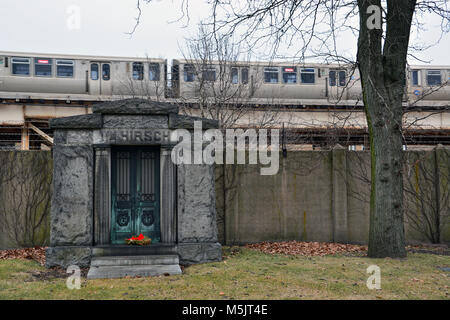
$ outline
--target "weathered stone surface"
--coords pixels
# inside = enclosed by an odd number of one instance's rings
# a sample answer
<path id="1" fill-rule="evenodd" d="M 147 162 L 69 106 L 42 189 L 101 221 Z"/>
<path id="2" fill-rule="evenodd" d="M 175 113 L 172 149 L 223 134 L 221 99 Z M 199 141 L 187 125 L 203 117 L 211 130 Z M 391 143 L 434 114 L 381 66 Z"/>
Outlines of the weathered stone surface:
<path id="1" fill-rule="evenodd" d="M 91 245 L 92 241 L 92 230 L 93 172 L 93 150 L 91 146 L 60 146 L 56 145 L 53 150 L 54 156 L 54 162 L 53 191 L 51 214 L 51 235 L 50 240 L 51 246 L 62 246 L 69 245 L 73 246 L 84 245 Z"/>
<path id="2" fill-rule="evenodd" d="M 66 144 L 72 145 L 91 145 L 93 142 L 93 134 L 92 130 L 67 130 L 66 137 Z"/>
<path id="3" fill-rule="evenodd" d="M 177 254 L 165 255 L 152 255 L 143 255 L 109 256 L 92 257 L 91 267 L 86 278 L 90 279 L 111 278 L 119 278 L 129 276 L 156 276 L 168 274 L 172 275 L 181 274 L 182 272 L 179 263 L 179 258 Z"/>
<path id="4" fill-rule="evenodd" d="M 51 129 L 97 129 L 102 127 L 102 114 L 87 114 L 85 115 L 81 115 L 66 117 L 61 118 L 51 119 L 49 123 Z"/>
<path id="5" fill-rule="evenodd" d="M 217 242 L 217 228 L 216 221 L 215 196 L 214 167 L 209 165 L 178 165 L 178 240 L 180 243 L 185 242 Z"/>
<path id="6" fill-rule="evenodd" d="M 176 254 L 170 254 L 162 255 L 155 254 L 151 255 L 136 255 L 114 256 L 98 256 L 100 257 L 93 256 L 91 262 L 91 267 L 112 266 L 125 266 L 148 265 L 179 265 L 179 256 Z"/>
<path id="7" fill-rule="evenodd" d="M 156 115 L 152 116 L 144 115 L 123 115 L 119 116 L 115 115 L 105 115 L 103 121 L 103 128 L 110 129 L 108 128 L 120 129 L 124 128 L 129 129 L 168 129 L 168 117 L 165 115 Z"/>
<path id="8" fill-rule="evenodd" d="M 67 138 L 67 130 L 55 130 L 54 133 L 54 144 L 66 144 Z"/>
<path id="9" fill-rule="evenodd" d="M 137 277 L 135 276 L 143 277 L 167 275 L 178 275 L 182 273 L 180 266 L 177 264 L 173 264 L 169 265 L 124 265 L 126 266 L 120 265 L 111 266 L 91 267 L 87 276 L 88 279 L 106 279 L 130 277 Z"/>
<path id="10" fill-rule="evenodd" d="M 54 135 L 54 144 L 57 145 L 69 144 L 70 145 L 89 145 L 93 143 L 93 131 L 84 129 L 67 129 L 65 130 L 55 130 Z"/>
<path id="11" fill-rule="evenodd" d="M 57 267 L 61 267 L 66 268 L 71 265 L 75 265 L 79 267 L 87 267 L 90 265 L 91 257 L 91 247 L 65 246 L 67 247 L 50 247 L 46 249 L 46 268 Z"/>
<path id="12" fill-rule="evenodd" d="M 152 115 L 160 115 L 174 113 L 178 113 L 178 107 L 169 103 L 152 101 L 144 99 L 126 99 L 124 100 L 114 101 L 97 104 L 93 106 L 93 113 L 110 114 L 129 114 Z"/>
<path id="13" fill-rule="evenodd" d="M 208 119 L 190 116 L 184 115 L 174 114 L 170 114 L 169 117 L 169 128 L 172 129 L 194 129 L 194 121 L 201 121 L 202 123 L 202 129 L 218 128 L 219 124 L 217 120 Z"/>
<path id="14" fill-rule="evenodd" d="M 95 148 L 95 184 L 94 188 L 95 192 L 94 202 L 94 222 L 95 228 L 94 233 L 94 241 L 96 245 L 104 245 L 109 244 L 111 235 L 110 233 L 111 217 L 111 188 L 110 184 L 111 176 L 111 168 L 110 164 L 111 154 L 111 148 L 108 147 L 104 148 Z"/>
<path id="15" fill-rule="evenodd" d="M 157 243 L 159 244 L 153 244 L 149 246 L 138 246 L 122 245 L 118 245 L 96 246 L 92 247 L 93 252 L 93 256 L 97 257 L 116 256 L 126 256 L 149 255 L 170 255 L 177 254 L 177 248 L 175 244 Z"/>
<path id="16" fill-rule="evenodd" d="M 161 211 L 165 213 L 161 215 L 161 240 L 165 243 L 176 243 L 176 209 L 177 197 L 176 193 L 177 187 L 176 178 L 177 172 L 176 165 L 172 162 L 171 155 L 172 148 L 168 147 L 163 147 L 160 152 L 161 190 L 162 196 L 160 205 Z"/>
<path id="17" fill-rule="evenodd" d="M 217 243 L 182 243 L 178 245 L 178 252 L 180 259 L 180 263 L 186 265 L 192 264 L 209 262 L 220 261 L 222 260 L 222 248 L 220 244 L 216 242 Z"/>

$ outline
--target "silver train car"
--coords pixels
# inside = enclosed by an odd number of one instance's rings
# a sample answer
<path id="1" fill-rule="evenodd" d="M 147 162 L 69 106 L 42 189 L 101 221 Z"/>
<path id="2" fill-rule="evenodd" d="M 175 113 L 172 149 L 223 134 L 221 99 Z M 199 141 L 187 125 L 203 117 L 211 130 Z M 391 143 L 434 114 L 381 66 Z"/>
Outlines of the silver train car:
<path id="1" fill-rule="evenodd" d="M 231 104 L 272 105 L 299 107 L 362 106 L 361 87 L 358 70 L 352 69 L 348 66 L 328 64 L 300 64 L 257 62 L 229 62 L 225 63 L 213 62 L 204 63 L 194 60 L 172 60 L 170 80 L 167 73 L 167 59 L 135 58 L 6 52 L 0 52 L 0 99 L 31 99 L 97 101 L 112 100 L 131 97 L 149 97 L 154 100 L 181 101 L 194 104 L 203 99 L 226 101 Z M 440 108 L 449 106 L 450 98 L 450 66 L 408 66 L 404 102 L 406 106 Z"/>
<path id="2" fill-rule="evenodd" d="M 304 106 L 328 106 L 333 105 L 362 106 L 362 93 L 358 70 L 342 65 L 328 64 L 291 64 L 283 62 L 272 63 L 262 62 L 229 62 L 224 69 L 222 63 L 214 62 L 206 64 L 190 60 L 173 60 L 172 71 L 172 86 L 175 96 L 193 102 L 204 96 L 212 98 L 220 98 L 219 95 L 239 96 L 241 100 L 254 105 L 266 104 L 273 105 Z M 450 102 L 450 66 L 408 66 L 404 100 L 405 106 L 426 107 L 448 107 Z"/>
<path id="3" fill-rule="evenodd" d="M 173 60 L 172 75 L 172 85 L 177 97 L 193 102 L 200 97 L 207 87 L 207 96 L 219 98 L 220 95 L 228 95 L 236 100 L 240 99 L 248 103 L 257 105 L 261 104 L 290 105 L 294 106 L 303 105 L 319 106 L 337 102 L 342 103 L 349 103 L 349 100 L 359 100 L 361 89 L 357 73 L 350 76 L 349 71 L 343 67 L 319 64 L 297 65 L 292 65 L 285 63 L 250 62 L 240 62 L 228 63 L 226 68 L 221 68 L 223 64 L 217 62 L 206 65 L 188 60 Z M 328 78 L 331 74 L 334 78 Z M 228 82 L 229 86 L 223 85 Z"/>
<path id="4" fill-rule="evenodd" d="M 150 96 L 157 99 L 164 97 L 167 78 L 167 64 L 165 59 L 135 58 L 50 54 L 42 54 L 7 52 L 0 52 L 0 96 L 13 98 L 87 100 L 106 100 L 137 96 Z"/>

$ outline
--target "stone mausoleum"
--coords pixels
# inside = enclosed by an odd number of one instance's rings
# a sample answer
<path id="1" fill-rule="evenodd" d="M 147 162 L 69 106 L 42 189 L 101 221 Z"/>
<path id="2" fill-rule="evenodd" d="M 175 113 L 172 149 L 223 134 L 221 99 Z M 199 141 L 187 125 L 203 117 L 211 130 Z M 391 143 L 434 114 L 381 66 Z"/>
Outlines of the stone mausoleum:
<path id="1" fill-rule="evenodd" d="M 88 278 L 117 277 L 139 275 L 177 274 L 181 272 L 179 265 L 221 260 L 221 246 L 217 241 L 214 178 L 214 166 L 204 164 L 175 164 L 171 158 L 171 152 L 176 143 L 170 134 L 177 129 L 186 129 L 193 133 L 194 120 L 202 120 L 203 129 L 217 128 L 217 121 L 178 115 L 178 107 L 170 104 L 139 99 L 138 98 L 95 104 L 91 114 L 54 119 L 49 123 L 54 132 L 54 146 L 53 150 L 54 166 L 50 246 L 47 250 L 47 266 L 69 266 L 90 267 Z M 152 239 L 151 245 L 133 246 L 125 244 L 125 239 L 142 234 Z"/>

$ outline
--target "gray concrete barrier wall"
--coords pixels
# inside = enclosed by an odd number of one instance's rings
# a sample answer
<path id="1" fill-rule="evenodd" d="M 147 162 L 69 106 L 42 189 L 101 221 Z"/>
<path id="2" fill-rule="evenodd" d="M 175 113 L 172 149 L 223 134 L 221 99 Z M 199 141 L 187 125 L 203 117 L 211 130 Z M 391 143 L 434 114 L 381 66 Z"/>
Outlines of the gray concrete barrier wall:
<path id="1" fill-rule="evenodd" d="M 280 154 L 280 168 L 278 174 L 273 176 L 261 176 L 258 165 L 216 165 L 216 174 L 217 212 L 222 242 L 228 244 L 239 244 L 266 241 L 292 240 L 361 243 L 368 243 L 370 186 L 370 153 L 366 151 L 351 152 L 337 145 L 332 151 L 299 151 L 288 152 L 286 159 Z M 439 239 L 441 243 L 450 243 L 449 198 L 449 182 L 450 150 L 439 147 L 433 151 L 416 152 L 410 151 L 404 153 L 405 159 L 404 175 L 405 185 L 405 229 L 408 243 L 425 242 L 432 242 L 424 230 L 429 229 L 429 225 L 439 224 Z M 421 231 L 417 224 L 417 220 L 423 227 Z"/>
<path id="2" fill-rule="evenodd" d="M 53 162 L 51 152 L 47 151 L 0 151 L 0 249 L 7 249 L 21 247 L 43 246 L 48 244 L 50 224 L 49 224 L 52 187 L 51 188 Z"/>

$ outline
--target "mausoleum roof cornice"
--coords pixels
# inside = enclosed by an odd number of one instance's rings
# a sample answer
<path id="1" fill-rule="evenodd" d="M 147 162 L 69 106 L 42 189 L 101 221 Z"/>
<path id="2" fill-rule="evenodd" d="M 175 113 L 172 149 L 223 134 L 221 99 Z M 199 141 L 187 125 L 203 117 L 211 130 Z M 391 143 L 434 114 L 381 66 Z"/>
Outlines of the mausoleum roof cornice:
<path id="1" fill-rule="evenodd" d="M 196 121 L 200 121 L 203 130 L 215 128 L 219 128 L 219 122 L 216 120 L 178 114 L 178 107 L 168 103 L 151 101 L 143 99 L 127 99 L 123 100 L 101 103 L 93 106 L 93 113 L 89 114 L 73 116 L 61 118 L 51 119 L 49 124 L 51 129 L 69 130 L 72 129 L 78 130 L 115 129 L 181 129 L 194 130 Z"/>
<path id="2" fill-rule="evenodd" d="M 88 114 L 84 115 L 81 115 L 52 119 L 48 122 L 51 129 L 101 129 L 103 125 L 103 119 L 101 114 Z"/>
<path id="3" fill-rule="evenodd" d="M 170 103 L 153 101 L 145 99 L 123 99 L 125 100 L 112 101 L 96 104 L 92 106 L 93 113 L 122 115 L 126 114 L 133 115 L 162 115 L 177 114 L 179 110 L 178 106 Z"/>

